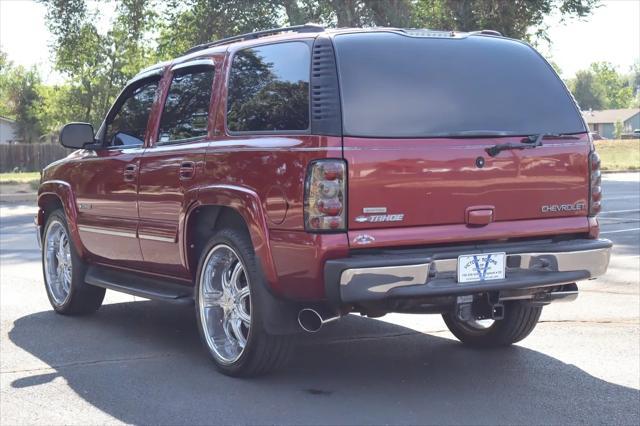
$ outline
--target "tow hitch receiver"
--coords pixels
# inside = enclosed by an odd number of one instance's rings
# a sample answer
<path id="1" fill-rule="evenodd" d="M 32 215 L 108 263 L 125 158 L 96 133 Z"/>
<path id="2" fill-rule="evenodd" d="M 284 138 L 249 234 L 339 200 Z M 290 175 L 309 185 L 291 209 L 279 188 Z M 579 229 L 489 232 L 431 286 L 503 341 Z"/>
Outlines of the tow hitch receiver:
<path id="1" fill-rule="evenodd" d="M 485 319 L 502 320 L 504 317 L 504 305 L 497 300 L 497 294 L 493 293 L 487 293 L 485 297 L 474 297 L 473 295 L 459 296 L 456 301 L 456 315 L 459 320 L 463 321 L 480 320 Z"/>

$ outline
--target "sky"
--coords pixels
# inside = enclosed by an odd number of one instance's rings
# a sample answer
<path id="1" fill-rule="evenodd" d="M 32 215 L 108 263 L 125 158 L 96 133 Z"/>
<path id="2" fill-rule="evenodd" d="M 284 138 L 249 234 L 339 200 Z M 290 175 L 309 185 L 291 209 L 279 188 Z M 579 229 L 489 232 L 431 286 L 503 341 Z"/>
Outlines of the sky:
<path id="1" fill-rule="evenodd" d="M 616 65 L 621 72 L 628 72 L 632 64 L 640 59 L 640 0 L 604 0 L 602 6 L 585 20 L 571 20 L 561 25 L 557 16 L 549 16 L 545 22 L 550 25 L 549 34 L 553 45 L 539 48 L 543 54 L 554 61 L 561 68 L 563 78 L 573 77 L 576 71 L 586 68 L 594 61 L 607 61 Z M 38 65 L 44 80 L 49 83 L 60 83 L 64 78 L 51 69 L 53 58 L 49 49 L 51 38 L 45 24 L 45 9 L 43 5 L 30 0 L 0 0 L 0 48 L 8 54 L 8 58 L 16 64 L 27 66 Z M 110 13 L 103 22 L 99 24 L 99 28 L 109 28 Z"/>

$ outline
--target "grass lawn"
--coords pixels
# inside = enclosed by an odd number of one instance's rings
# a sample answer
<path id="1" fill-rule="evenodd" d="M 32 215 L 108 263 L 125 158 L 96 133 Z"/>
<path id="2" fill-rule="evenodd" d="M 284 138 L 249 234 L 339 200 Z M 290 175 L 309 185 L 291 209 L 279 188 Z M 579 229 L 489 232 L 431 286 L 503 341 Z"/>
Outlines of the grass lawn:
<path id="1" fill-rule="evenodd" d="M 14 192 L 9 188 L 22 191 L 29 191 L 29 188 L 34 191 L 38 189 L 40 178 L 40 172 L 27 172 L 25 173 L 0 173 L 0 186 L 4 187 L 4 192 Z"/>
<path id="2" fill-rule="evenodd" d="M 602 169 L 606 171 L 640 170 L 640 139 L 630 139 L 628 140 L 603 140 L 595 141 L 596 149 L 601 158 Z"/>
<path id="3" fill-rule="evenodd" d="M 30 183 L 34 181 L 39 182 L 40 178 L 40 172 L 26 172 L 24 173 L 0 173 L 0 184 L 19 184 Z"/>

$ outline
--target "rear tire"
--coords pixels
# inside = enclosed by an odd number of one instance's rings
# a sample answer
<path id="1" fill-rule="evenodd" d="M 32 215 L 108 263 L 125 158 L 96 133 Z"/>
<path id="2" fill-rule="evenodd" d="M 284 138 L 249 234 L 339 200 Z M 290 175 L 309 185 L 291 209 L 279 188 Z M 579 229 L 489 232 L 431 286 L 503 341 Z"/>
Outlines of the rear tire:
<path id="1" fill-rule="evenodd" d="M 529 335 L 535 327 L 541 314 L 542 307 L 536 307 L 521 301 L 512 301 L 504 304 L 504 319 L 495 321 L 489 327 L 480 327 L 476 321 L 462 321 L 456 317 L 455 313 L 449 313 L 443 314 L 443 318 L 450 331 L 463 343 L 470 346 L 482 348 L 502 347 L 510 345 L 523 339 Z"/>
<path id="2" fill-rule="evenodd" d="M 105 289 L 89 285 L 84 282 L 86 271 L 86 265 L 77 253 L 75 246 L 68 230 L 67 222 L 63 211 L 59 209 L 52 212 L 48 217 L 43 234 L 42 247 L 42 262 L 45 287 L 50 304 L 57 313 L 65 315 L 82 315 L 95 312 L 101 305 L 105 294 Z"/>
<path id="3" fill-rule="evenodd" d="M 285 363 L 290 352 L 291 344 L 289 336 L 283 335 L 269 335 L 264 328 L 265 319 L 259 302 L 260 292 L 255 290 L 257 286 L 265 285 L 263 277 L 257 266 L 257 262 L 252 245 L 246 233 L 233 229 L 226 229 L 219 232 L 210 239 L 204 248 L 199 262 L 195 292 L 196 317 L 202 342 L 207 349 L 217 369 L 225 375 L 240 377 L 247 377 L 261 375 L 269 372 Z"/>

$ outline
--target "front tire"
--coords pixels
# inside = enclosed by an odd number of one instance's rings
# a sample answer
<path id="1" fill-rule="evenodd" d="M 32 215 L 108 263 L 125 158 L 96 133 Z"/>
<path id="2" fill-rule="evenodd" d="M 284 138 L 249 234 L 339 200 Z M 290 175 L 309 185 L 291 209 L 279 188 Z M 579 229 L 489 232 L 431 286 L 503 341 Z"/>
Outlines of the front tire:
<path id="1" fill-rule="evenodd" d="M 290 348 L 289 336 L 270 335 L 265 331 L 263 314 L 258 299 L 260 292 L 255 290 L 256 286 L 265 285 L 263 278 L 257 267 L 256 258 L 250 241 L 247 235 L 236 230 L 226 229 L 219 232 L 209 240 L 202 253 L 199 264 L 196 285 L 196 317 L 201 338 L 218 370 L 229 376 L 254 376 L 266 373 L 278 367 L 287 360 Z"/>
<path id="2" fill-rule="evenodd" d="M 101 306 L 105 293 L 105 289 L 89 285 L 84 282 L 86 271 L 86 265 L 78 255 L 69 233 L 66 219 L 62 210 L 55 210 L 48 216 L 43 235 L 42 250 L 42 256 L 43 274 L 48 298 L 53 309 L 58 313 L 66 315 L 80 315 L 92 313 Z"/>
<path id="3" fill-rule="evenodd" d="M 463 343 L 472 347 L 487 348 L 507 346 L 522 340 L 530 334 L 535 327 L 541 314 L 542 307 L 536 307 L 521 301 L 511 301 L 504 304 L 504 319 L 493 321 L 487 324 L 483 321 L 462 321 L 453 313 L 443 314 L 443 318 L 450 331 Z"/>

